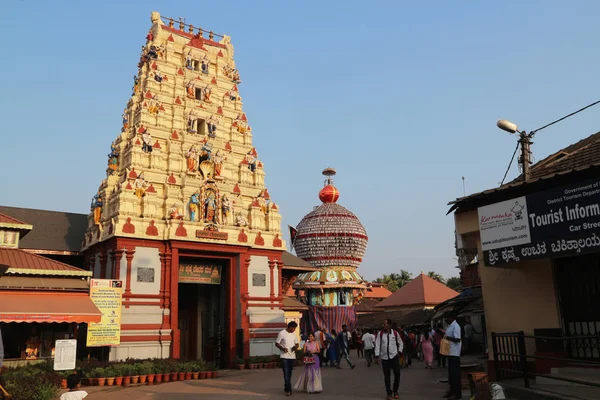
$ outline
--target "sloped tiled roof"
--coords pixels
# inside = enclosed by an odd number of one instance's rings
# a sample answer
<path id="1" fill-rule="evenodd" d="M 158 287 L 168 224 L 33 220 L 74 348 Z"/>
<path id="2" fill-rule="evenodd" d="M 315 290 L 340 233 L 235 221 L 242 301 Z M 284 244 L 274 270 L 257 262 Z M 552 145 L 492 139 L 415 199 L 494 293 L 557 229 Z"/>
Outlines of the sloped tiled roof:
<path id="1" fill-rule="evenodd" d="M 56 276 L 92 276 L 92 272 L 83 270 L 39 255 L 30 253 L 19 249 L 9 248 L 0 248 L 0 263 L 9 266 L 7 274 L 43 275 Z"/>
<path id="2" fill-rule="evenodd" d="M 364 295 L 365 298 L 371 298 L 380 299 L 378 298 L 384 299 L 392 295 L 392 292 L 382 285 L 378 284 L 371 284 L 371 287 L 367 289 Z"/>
<path id="3" fill-rule="evenodd" d="M 560 172 L 594 164 L 600 163 L 600 132 L 599 132 L 565 148 L 549 156 L 532 166 L 530 173 L 532 179 L 540 178 Z M 518 179 L 522 179 L 520 176 Z"/>
<path id="4" fill-rule="evenodd" d="M 436 305 L 445 301 L 458 295 L 459 293 L 451 289 L 445 285 L 431 278 L 424 274 L 420 274 L 380 303 L 377 307 L 384 308 L 389 308 L 413 305 L 420 305 L 427 306 Z"/>
<path id="5" fill-rule="evenodd" d="M 81 245 L 88 223 L 86 214 L 71 213 L 32 209 L 3 206 L 0 206 L 0 213 L 5 214 L 12 218 L 20 220 L 28 224 L 33 225 L 32 231 L 25 237 L 19 241 L 19 247 L 23 249 L 45 250 L 56 251 L 68 251 L 77 252 L 81 250 Z"/>
<path id="6" fill-rule="evenodd" d="M 294 310 L 297 311 L 308 310 L 308 306 L 294 298 L 290 297 L 284 297 L 282 301 L 283 307 L 281 308 L 285 311 L 286 310 L 290 311 Z"/>
<path id="7" fill-rule="evenodd" d="M 311 270 L 317 269 L 309 263 L 291 253 L 284 251 L 282 255 L 283 267 L 285 269 Z"/>
<path id="8" fill-rule="evenodd" d="M 380 302 L 381 301 L 371 298 L 363 298 L 361 302 L 356 306 L 356 312 L 359 313 L 377 312 L 381 311 L 380 309 L 376 308 L 375 308 Z"/>

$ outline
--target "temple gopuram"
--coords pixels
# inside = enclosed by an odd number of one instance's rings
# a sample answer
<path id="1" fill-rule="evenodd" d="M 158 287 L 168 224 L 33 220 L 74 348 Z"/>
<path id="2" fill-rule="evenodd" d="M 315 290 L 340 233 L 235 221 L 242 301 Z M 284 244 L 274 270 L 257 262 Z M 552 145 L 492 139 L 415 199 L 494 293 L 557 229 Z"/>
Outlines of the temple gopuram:
<path id="1" fill-rule="evenodd" d="M 257 150 L 252 143 L 253 131 L 243 107 L 241 92 L 242 81 L 234 60 L 234 50 L 229 37 L 165 18 L 154 12 L 150 15 L 152 24 L 143 46 L 130 97 L 123 112 L 121 130 L 110 145 L 106 173 L 93 199 L 83 246 L 86 262 L 96 278 L 121 280 L 124 289 L 122 318 L 121 345 L 110 349 L 110 359 L 166 357 L 195 359 L 199 358 L 230 366 L 236 357 L 274 354 L 274 339 L 285 323 L 282 307 L 282 254 L 286 244 L 281 237 L 281 216 L 265 185 L 265 171 Z"/>
<path id="2" fill-rule="evenodd" d="M 297 291 L 303 291 L 309 309 L 302 325 L 303 332 L 314 331 L 317 327 L 340 330 L 342 325 L 346 324 L 352 330 L 356 327 L 357 321 L 355 306 L 360 302 L 368 285 L 356 271 L 362 261 L 367 245 L 368 237 L 362 224 L 352 212 L 337 203 L 339 192 L 333 184 L 333 176 L 337 173 L 333 168 L 327 168 L 322 172 L 326 177 L 324 188 L 318 193 L 322 204 L 306 215 L 292 232 L 292 242 L 297 255 L 319 270 L 300 274 L 292 286 Z"/>

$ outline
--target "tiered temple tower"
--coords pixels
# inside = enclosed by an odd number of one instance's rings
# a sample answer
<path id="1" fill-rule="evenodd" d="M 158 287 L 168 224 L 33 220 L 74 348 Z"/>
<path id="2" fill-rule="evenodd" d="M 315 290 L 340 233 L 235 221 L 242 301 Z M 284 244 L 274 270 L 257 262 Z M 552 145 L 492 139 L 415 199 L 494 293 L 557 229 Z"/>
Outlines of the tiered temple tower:
<path id="1" fill-rule="evenodd" d="M 220 358 L 221 364 L 230 364 L 236 356 L 272 354 L 272 341 L 284 321 L 281 307 L 281 254 L 286 245 L 281 238 L 281 216 L 266 187 L 263 164 L 252 142 L 253 130 L 244 111 L 240 88 L 242 84 L 234 59 L 234 49 L 229 38 L 160 16 L 154 11 L 151 16 L 152 25 L 141 53 L 138 73 L 134 78 L 132 92 L 122 116 L 122 130 L 111 145 L 106 174 L 93 201 L 83 245 L 96 278 L 122 279 L 124 289 L 121 347 L 111 349 L 111 359 L 158 357 Z M 206 267 L 218 267 L 220 285 L 204 284 Z"/>
<path id="2" fill-rule="evenodd" d="M 357 320 L 355 306 L 362 299 L 366 284 L 357 271 L 366 250 L 368 238 L 365 229 L 357 217 L 347 209 L 337 203 L 339 192 L 333 184 L 333 176 L 337 173 L 333 168 L 327 168 L 322 172 L 326 177 L 325 186 L 319 193 L 319 198 L 323 203 L 305 216 L 298 225 L 293 236 L 293 246 L 298 256 L 320 270 L 299 274 L 293 286 L 297 290 L 304 290 L 309 308 L 308 318 L 303 318 L 304 331 L 313 331 L 318 327 L 340 330 L 343 324 L 347 324 L 350 329 L 355 329 Z"/>

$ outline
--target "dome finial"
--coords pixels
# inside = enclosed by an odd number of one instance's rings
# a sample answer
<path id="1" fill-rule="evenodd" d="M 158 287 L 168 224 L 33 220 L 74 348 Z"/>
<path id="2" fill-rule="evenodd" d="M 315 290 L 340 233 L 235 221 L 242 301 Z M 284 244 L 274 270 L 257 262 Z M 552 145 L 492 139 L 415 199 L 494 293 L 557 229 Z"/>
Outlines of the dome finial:
<path id="1" fill-rule="evenodd" d="M 319 199 L 324 203 L 334 203 L 338 200 L 339 196 L 339 191 L 333 185 L 333 178 L 336 174 L 336 170 L 332 168 L 327 168 L 322 171 L 322 173 L 325 177 L 326 175 L 325 186 L 319 193 Z"/>

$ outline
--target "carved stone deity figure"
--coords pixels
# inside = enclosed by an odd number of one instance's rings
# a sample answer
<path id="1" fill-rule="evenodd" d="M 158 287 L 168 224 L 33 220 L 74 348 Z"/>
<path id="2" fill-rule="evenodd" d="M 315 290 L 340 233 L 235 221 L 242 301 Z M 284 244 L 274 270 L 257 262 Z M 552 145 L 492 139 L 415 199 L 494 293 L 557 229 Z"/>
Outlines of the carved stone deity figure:
<path id="1" fill-rule="evenodd" d="M 195 146 L 193 144 L 192 146 L 188 151 L 186 154 L 188 172 L 194 172 L 196 171 L 198 167 L 197 162 L 198 164 L 198 152 Z"/>
<path id="2" fill-rule="evenodd" d="M 212 93 L 212 90 L 210 86 L 208 85 L 206 85 L 203 90 L 203 100 L 208 103 L 210 103 L 211 102 L 210 98 Z"/>
<path id="3" fill-rule="evenodd" d="M 138 175 L 134 182 L 134 186 L 135 194 L 140 200 L 145 194 L 145 192 L 147 185 L 147 183 L 144 177 L 144 173 L 143 172 Z"/>
<path id="4" fill-rule="evenodd" d="M 214 116 L 214 114 L 212 114 L 206 122 L 208 130 L 208 135 L 211 139 L 216 137 L 216 133 L 218 121 L 217 120 Z"/>
<path id="5" fill-rule="evenodd" d="M 248 164 L 249 169 L 253 172 L 256 170 L 257 164 L 257 158 L 253 155 L 251 151 L 246 154 L 246 160 Z"/>
<path id="6" fill-rule="evenodd" d="M 126 107 L 122 115 L 122 121 L 123 129 L 127 129 L 128 127 L 128 122 L 129 118 L 128 115 L 128 111 Z"/>
<path id="7" fill-rule="evenodd" d="M 210 190 L 206 195 L 204 202 L 204 222 L 208 223 L 208 222 L 217 224 L 217 217 L 218 215 L 216 194 Z"/>
<path id="8" fill-rule="evenodd" d="M 113 171 L 116 171 L 118 168 L 118 158 L 119 154 L 114 141 L 111 145 L 111 152 L 108 156 L 108 168 Z"/>
<path id="9" fill-rule="evenodd" d="M 91 205 L 91 211 L 93 212 L 94 222 L 95 225 L 100 225 L 101 215 L 103 203 L 103 200 L 101 195 L 99 191 L 93 198 Z"/>
<path id="10" fill-rule="evenodd" d="M 173 219 L 179 219 L 179 220 L 183 219 L 183 215 L 181 212 L 177 203 L 176 203 L 172 205 L 169 211 L 170 218 Z"/>
<path id="11" fill-rule="evenodd" d="M 194 66 L 192 53 L 193 52 L 189 51 L 186 56 L 186 68 L 192 70 L 194 69 Z"/>
<path id="12" fill-rule="evenodd" d="M 157 67 L 154 73 L 154 79 L 159 83 L 163 81 L 163 75 L 158 67 Z"/>
<path id="13" fill-rule="evenodd" d="M 243 114 L 239 114 L 236 118 L 235 121 L 237 128 L 238 133 L 245 134 L 247 131 L 247 120 L 246 122 L 243 118 Z"/>
<path id="14" fill-rule="evenodd" d="M 200 164 L 201 162 L 206 160 L 211 161 L 212 157 L 212 146 L 209 142 L 204 142 L 200 150 L 200 155 L 199 160 Z"/>
<path id="15" fill-rule="evenodd" d="M 137 94 L 139 90 L 139 80 L 138 76 L 133 75 L 134 82 L 133 89 L 134 94 Z"/>
<path id="16" fill-rule="evenodd" d="M 207 55 L 205 55 L 201 61 L 201 69 L 202 73 L 207 74 L 209 73 L 209 64 L 210 62 Z"/>
<path id="17" fill-rule="evenodd" d="M 265 214 L 267 213 L 267 201 L 264 195 L 264 191 L 265 190 L 261 191 L 257 197 L 257 200 L 262 212 Z"/>
<path id="18" fill-rule="evenodd" d="M 248 223 L 247 219 L 243 216 L 241 212 L 235 215 L 235 223 L 237 226 L 244 227 L 248 226 Z"/>
<path id="19" fill-rule="evenodd" d="M 143 143 L 142 146 L 142 151 L 147 153 L 151 153 L 153 149 L 152 144 L 152 138 L 147 129 L 142 135 L 142 139 Z"/>
<path id="20" fill-rule="evenodd" d="M 158 114 L 160 106 L 160 103 L 155 95 L 149 102 L 148 110 L 150 113 L 155 115 Z"/>
<path id="21" fill-rule="evenodd" d="M 186 84 L 186 88 L 187 96 L 191 98 L 195 98 L 195 83 L 191 80 L 189 80 Z"/>
<path id="22" fill-rule="evenodd" d="M 222 155 L 221 151 L 217 149 L 217 151 L 213 158 L 214 168 L 214 176 L 217 177 L 222 176 L 223 163 L 226 159 L 226 157 Z"/>
<path id="23" fill-rule="evenodd" d="M 199 191 L 196 191 L 190 198 L 189 207 L 190 215 L 190 219 L 192 222 L 196 220 L 196 213 L 198 212 L 198 208 L 200 203 L 199 195 L 200 197 Z"/>
<path id="24" fill-rule="evenodd" d="M 188 113 L 187 122 L 187 129 L 188 133 L 196 133 L 195 127 L 196 121 L 196 116 L 194 110 L 192 110 Z"/>
<path id="25" fill-rule="evenodd" d="M 222 198 L 222 215 L 223 223 L 226 223 L 232 208 L 232 204 L 226 194 L 224 194 Z"/>

